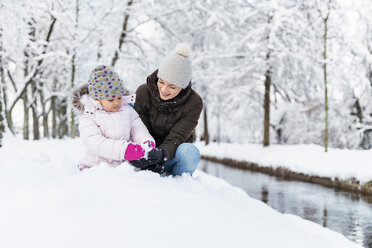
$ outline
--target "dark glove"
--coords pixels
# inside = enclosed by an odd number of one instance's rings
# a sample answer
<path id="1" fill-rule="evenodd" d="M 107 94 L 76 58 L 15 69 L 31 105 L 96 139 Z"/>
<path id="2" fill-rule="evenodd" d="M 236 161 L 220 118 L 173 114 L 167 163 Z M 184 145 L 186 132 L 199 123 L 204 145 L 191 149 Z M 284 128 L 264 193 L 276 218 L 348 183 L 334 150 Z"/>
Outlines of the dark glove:
<path id="1" fill-rule="evenodd" d="M 161 174 L 164 172 L 164 164 L 167 159 L 166 151 L 161 148 L 159 148 L 154 150 L 153 150 L 148 153 L 148 159 L 157 162 L 154 164 L 152 164 L 147 167 L 146 170 L 149 170 L 156 173 Z"/>
<path id="2" fill-rule="evenodd" d="M 146 159 L 143 158 L 138 160 L 129 161 L 132 165 L 143 170 L 150 166 L 158 164 L 158 165 L 162 165 L 167 159 L 166 151 L 161 148 L 157 148 L 153 150 L 151 150 L 148 154 L 148 158 Z"/>
<path id="3" fill-rule="evenodd" d="M 142 170 L 143 170 L 152 165 L 155 165 L 156 163 L 156 162 L 142 158 L 143 159 L 128 161 L 128 162 L 134 166 Z"/>
<path id="4" fill-rule="evenodd" d="M 160 148 L 157 148 L 148 152 L 148 160 L 156 161 L 154 162 L 158 164 L 163 164 L 165 163 L 167 159 L 167 155 L 165 150 L 163 148 L 159 147 Z"/>
<path id="5" fill-rule="evenodd" d="M 151 165 L 146 168 L 146 170 L 149 170 L 156 173 L 161 174 L 164 172 L 164 165 L 158 164 L 153 164 L 155 165 Z"/>

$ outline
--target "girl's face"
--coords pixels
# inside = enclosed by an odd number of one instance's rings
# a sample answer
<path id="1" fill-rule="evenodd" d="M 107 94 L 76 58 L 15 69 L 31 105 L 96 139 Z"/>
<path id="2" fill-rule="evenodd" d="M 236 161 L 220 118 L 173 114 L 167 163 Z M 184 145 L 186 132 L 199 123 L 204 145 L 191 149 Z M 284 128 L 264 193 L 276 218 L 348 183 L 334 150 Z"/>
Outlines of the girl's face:
<path id="1" fill-rule="evenodd" d="M 110 112 L 115 112 L 119 110 L 122 104 L 122 98 L 121 96 L 117 96 L 111 99 L 105 99 L 101 100 L 97 99 L 100 103 L 104 109 L 105 111 Z"/>
<path id="2" fill-rule="evenodd" d="M 160 78 L 159 77 L 157 85 L 158 87 L 160 98 L 163 100 L 168 100 L 172 99 L 178 95 L 182 89 L 181 87 L 177 86 L 166 81 Z"/>

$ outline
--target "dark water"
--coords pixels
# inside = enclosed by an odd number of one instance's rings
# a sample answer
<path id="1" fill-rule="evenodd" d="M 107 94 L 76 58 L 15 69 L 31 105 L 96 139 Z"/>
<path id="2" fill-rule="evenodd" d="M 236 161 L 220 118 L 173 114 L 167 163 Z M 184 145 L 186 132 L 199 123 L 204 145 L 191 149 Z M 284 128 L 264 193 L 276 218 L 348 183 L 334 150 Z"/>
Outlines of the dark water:
<path id="1" fill-rule="evenodd" d="M 235 169 L 216 163 L 202 160 L 199 168 L 209 174 L 222 178 L 233 185 L 243 189 L 252 197 L 261 200 L 273 208 L 282 213 L 287 213 L 297 215 L 303 218 L 317 223 L 342 234 L 351 240 L 365 247 L 372 248 L 372 197 L 364 197 L 357 194 L 340 191 L 318 185 L 303 182 L 286 180 L 256 172 Z"/>

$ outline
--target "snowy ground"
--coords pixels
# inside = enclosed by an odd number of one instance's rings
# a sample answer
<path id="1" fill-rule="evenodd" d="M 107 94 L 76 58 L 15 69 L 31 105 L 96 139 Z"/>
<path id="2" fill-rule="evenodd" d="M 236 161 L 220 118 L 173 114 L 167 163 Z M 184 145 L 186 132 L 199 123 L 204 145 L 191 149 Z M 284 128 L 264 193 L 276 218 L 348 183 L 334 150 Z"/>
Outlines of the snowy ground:
<path id="1" fill-rule="evenodd" d="M 213 156 L 219 158 L 227 158 L 242 161 L 252 162 L 262 166 L 283 167 L 290 169 L 291 171 L 303 173 L 310 175 L 343 179 L 357 178 L 362 184 L 372 180 L 372 165 L 371 161 L 372 155 L 372 150 L 358 150 L 336 149 L 330 148 L 326 154 L 323 147 L 316 145 L 272 145 L 265 148 L 261 145 L 255 144 L 242 144 L 212 143 L 206 146 L 202 143 L 197 143 L 202 155 L 209 156 Z"/>
<path id="2" fill-rule="evenodd" d="M 250 247 L 323 248 L 361 247 L 348 240 L 342 235 L 313 223 L 292 215 L 283 215 L 261 202 L 250 197 L 243 191 L 230 185 L 224 181 L 197 171 L 193 177 L 186 175 L 177 178 L 163 177 L 146 171 L 136 172 L 127 163 L 113 169 L 103 165 L 80 173 L 75 167 L 84 149 L 82 143 L 78 140 L 28 142 L 8 136 L 0 150 L 1 163 L 0 168 L 0 247 L 8 248 L 17 247 L 38 248 L 49 247 L 163 247 Z"/>

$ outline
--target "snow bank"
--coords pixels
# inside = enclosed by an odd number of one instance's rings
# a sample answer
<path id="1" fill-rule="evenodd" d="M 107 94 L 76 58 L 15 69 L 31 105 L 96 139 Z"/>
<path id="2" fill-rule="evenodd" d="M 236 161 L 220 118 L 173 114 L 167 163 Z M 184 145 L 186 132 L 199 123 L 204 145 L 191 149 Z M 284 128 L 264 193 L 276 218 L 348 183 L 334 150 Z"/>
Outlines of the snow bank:
<path id="1" fill-rule="evenodd" d="M 243 191 L 230 185 L 224 181 L 197 171 L 193 177 L 186 175 L 177 178 L 165 177 L 146 171 L 135 172 L 133 168 L 125 163 L 116 168 L 110 168 L 104 165 L 81 172 L 75 167 L 83 151 L 83 146 L 79 140 L 27 142 L 7 137 L 5 145 L 0 151 L 1 162 L 0 169 L 0 247 L 10 248 L 15 247 L 41 248 L 76 247 L 211 247 L 283 247 L 290 248 L 307 247 L 328 248 L 333 247 L 344 248 L 361 247 L 348 240 L 342 235 L 313 223 L 291 215 L 283 215 L 261 202 L 250 197 Z"/>
<path id="2" fill-rule="evenodd" d="M 330 148 L 326 154 L 323 147 L 316 145 L 273 145 L 264 148 L 262 145 L 254 144 L 242 144 L 212 143 L 207 146 L 199 142 L 197 145 L 201 151 L 201 155 L 212 156 L 219 158 L 226 158 L 254 163 L 263 166 L 270 166 L 274 168 L 283 167 L 287 168 L 292 171 L 306 174 L 312 176 L 328 177 L 334 179 L 336 178 L 344 180 L 352 178 L 359 180 L 362 184 L 372 180 L 372 166 L 371 162 L 372 154 L 372 150 L 358 150 L 336 149 Z"/>

